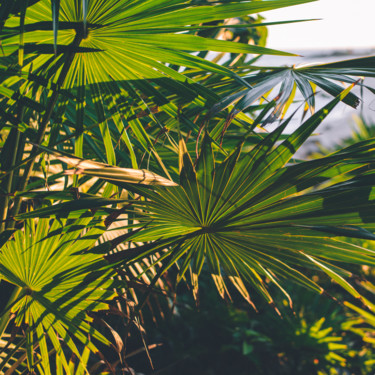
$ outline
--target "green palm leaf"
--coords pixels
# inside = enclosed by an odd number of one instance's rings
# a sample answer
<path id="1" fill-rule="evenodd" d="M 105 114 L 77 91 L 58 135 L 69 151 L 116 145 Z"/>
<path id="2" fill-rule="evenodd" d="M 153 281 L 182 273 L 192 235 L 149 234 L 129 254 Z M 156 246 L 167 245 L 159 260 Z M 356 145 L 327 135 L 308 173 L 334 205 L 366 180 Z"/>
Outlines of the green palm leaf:
<path id="1" fill-rule="evenodd" d="M 351 273 L 339 267 L 334 262 L 375 265 L 375 252 L 346 242 L 343 237 L 375 238 L 374 198 L 371 187 L 373 183 L 373 140 L 361 143 L 321 159 L 288 166 L 294 153 L 334 107 L 349 92 L 349 88 L 333 101 L 319 111 L 280 144 L 276 144 L 287 122 L 277 129 L 250 151 L 241 155 L 241 146 L 223 162 L 217 164 L 213 155 L 212 141 L 206 133 L 198 160 L 194 165 L 182 140 L 180 148 L 180 187 L 138 191 L 149 199 L 144 202 L 133 203 L 144 210 L 144 215 L 137 215 L 143 228 L 130 237 L 131 241 L 153 242 L 135 250 L 131 262 L 166 248 L 160 260 L 164 258 L 166 269 L 176 262 L 180 264 L 178 279 L 184 278 L 187 270 L 191 268 L 193 285 L 197 285 L 197 279 L 204 264 L 208 267 L 221 294 L 226 290 L 223 277 L 228 277 L 245 298 L 250 299 L 244 283 L 250 283 L 269 303 L 273 303 L 268 284 L 274 284 L 284 292 L 282 280 L 293 281 L 321 293 L 323 289 L 301 272 L 307 268 L 324 272 L 358 298 L 362 298 L 345 279 Z M 125 252 L 115 254 L 107 259 L 130 261 Z"/>
<path id="2" fill-rule="evenodd" d="M 313 0 L 271 1 L 224 3 L 205 5 L 178 0 L 174 1 L 106 1 L 94 0 L 87 3 L 76 0 L 55 1 L 52 16 L 50 0 L 42 0 L 27 9 L 24 28 L 25 63 L 22 71 L 26 74 L 32 72 L 25 81 L 25 76 L 17 74 L 3 82 L 6 89 L 21 81 L 20 92 L 27 92 L 29 98 L 39 89 L 46 87 L 48 96 L 54 97 L 57 89 L 50 81 L 71 90 L 73 95 L 79 97 L 79 102 L 94 106 L 94 114 L 106 149 L 106 161 L 110 164 L 115 164 L 114 138 L 116 134 L 109 127 L 107 121 L 120 112 L 123 118 L 135 117 L 134 107 L 139 107 L 146 97 L 168 114 L 169 119 L 179 116 L 178 105 L 172 102 L 172 95 L 176 95 L 186 101 L 198 101 L 201 108 L 208 100 L 211 106 L 220 97 L 196 84 L 193 80 L 173 67 L 180 66 L 189 68 L 200 69 L 241 80 L 232 70 L 189 53 L 208 50 L 221 52 L 269 54 L 285 54 L 280 52 L 253 45 L 206 38 L 193 34 L 192 27 L 198 29 L 202 23 L 225 19 L 232 16 L 244 15 L 308 2 Z M 19 21 L 16 16 L 7 21 L 2 40 L 2 47 L 6 56 L 11 55 L 19 49 Z M 131 130 L 146 152 L 153 148 L 153 142 L 138 119 L 132 119 L 129 123 Z M 125 129 L 126 125 L 115 118 L 116 126 L 131 154 L 135 153 Z M 79 122 L 72 126 L 82 133 L 82 118 L 87 122 L 82 106 L 77 106 Z M 80 156 L 81 152 L 83 139 L 79 139 L 75 155 Z M 59 32 L 57 36 L 57 9 L 59 9 Z M 123 103 L 130 98 L 136 103 Z M 191 126 L 192 121 L 180 116 Z M 132 155 L 133 167 L 137 163 Z M 157 161 L 156 153 L 150 153 Z M 165 93 L 158 93 L 162 87 Z M 55 127 L 60 125 L 57 120 Z"/>
<path id="3" fill-rule="evenodd" d="M 76 0 L 65 0 L 60 3 L 60 29 L 58 39 L 58 45 L 71 45 L 75 34 L 79 36 L 79 46 L 96 49 L 102 52 L 86 54 L 85 58 L 76 57 L 72 65 L 72 70 L 66 82 L 66 87 L 72 87 L 77 81 L 73 70 L 84 71 L 88 84 L 106 81 L 143 78 L 178 77 L 183 81 L 184 77 L 161 63 L 160 62 L 196 67 L 199 63 L 209 71 L 213 69 L 226 75 L 234 76 L 229 70 L 204 60 L 185 53 L 185 51 L 196 51 L 207 50 L 243 53 L 280 54 L 284 53 L 260 47 L 205 38 L 184 33 L 175 34 L 175 27 L 180 26 L 185 27 L 244 14 L 249 14 L 307 2 L 311 0 L 240 2 L 236 4 L 224 4 L 204 6 L 193 6 L 183 1 L 146 1 L 129 3 L 128 1 L 108 1 L 104 3 L 98 0 L 89 2 L 87 12 L 88 36 L 82 34 L 83 11 Z M 52 30 L 51 13 L 49 1 L 43 0 L 28 9 L 25 21 L 25 42 L 41 45 L 52 45 L 54 36 Z M 18 40 L 16 36 L 4 38 L 3 46 L 5 53 L 11 53 L 13 48 L 18 48 Z M 42 55 L 33 59 L 33 69 L 37 70 L 48 61 L 52 61 L 50 57 Z M 8 28 L 18 28 L 17 20 L 7 22 Z M 58 21 L 54 20 L 53 25 Z"/>
<path id="4" fill-rule="evenodd" d="M 279 84 L 281 84 L 279 91 L 274 93 L 277 100 L 277 104 L 273 113 L 276 117 L 286 112 L 290 104 L 294 100 L 297 90 L 301 93 L 312 113 L 314 113 L 315 107 L 315 96 L 317 89 L 319 89 L 331 96 L 337 96 L 343 89 L 341 83 L 353 83 L 358 79 L 375 76 L 374 61 L 374 57 L 367 57 L 325 64 L 315 64 L 302 66 L 284 67 L 267 67 L 245 66 L 241 68 L 237 71 L 252 87 L 233 93 L 233 91 L 239 89 L 232 83 L 224 84 L 222 90 L 227 93 L 232 91 L 231 95 L 225 95 L 221 101 L 214 105 L 211 112 L 215 113 L 236 102 L 235 107 L 232 111 L 232 115 L 244 111 L 251 105 Z M 354 93 L 349 93 L 343 100 L 344 103 L 356 108 L 361 101 Z M 373 92 L 372 88 L 362 83 L 363 86 Z M 244 73 L 240 73 L 242 68 Z"/>
<path id="5" fill-rule="evenodd" d="M 9 240 L 0 250 L 0 278 L 14 285 L 17 297 L 3 314 L 1 323 L 7 320 L 10 312 L 15 314 L 15 325 L 26 327 L 26 343 L 29 370 L 33 368 L 34 357 L 33 352 L 34 343 L 38 342 L 45 373 L 51 373 L 49 367 L 49 350 L 54 349 L 66 372 L 70 372 L 61 343 L 60 337 L 68 347 L 79 359 L 81 357 L 76 344 L 85 345 L 92 353 L 97 353 L 98 349 L 88 336 L 106 345 L 110 345 L 109 341 L 91 325 L 91 319 L 86 312 L 107 309 L 107 304 L 114 296 L 115 281 L 111 278 L 113 271 L 109 268 L 101 255 L 88 252 L 103 232 L 103 227 L 95 226 L 91 218 L 74 221 L 55 221 L 51 222 L 47 219 L 42 219 L 36 224 L 32 221 L 27 221 L 23 230 L 16 231 L 13 240 Z"/>

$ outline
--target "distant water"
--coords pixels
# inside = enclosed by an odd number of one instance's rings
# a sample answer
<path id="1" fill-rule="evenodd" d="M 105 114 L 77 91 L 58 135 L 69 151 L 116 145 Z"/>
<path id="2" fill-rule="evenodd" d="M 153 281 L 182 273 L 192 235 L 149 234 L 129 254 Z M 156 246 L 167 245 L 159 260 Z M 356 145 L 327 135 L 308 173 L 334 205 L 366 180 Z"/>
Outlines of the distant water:
<path id="1" fill-rule="evenodd" d="M 328 147 L 334 144 L 340 143 L 340 139 L 349 137 L 352 132 L 354 125 L 353 117 L 361 115 L 368 121 L 375 123 L 375 95 L 365 88 L 363 97 L 360 96 L 360 87 L 355 87 L 352 91 L 362 99 L 361 104 L 355 109 L 342 103 L 335 108 L 318 128 L 315 135 L 309 138 L 301 151 L 296 156 L 303 158 L 309 153 L 317 149 L 316 144 L 318 142 L 324 146 Z M 326 63 L 364 57 L 375 55 L 375 50 L 353 49 L 355 50 L 333 50 L 335 51 L 323 50 L 288 51 L 302 56 L 300 57 L 264 56 L 255 63 L 258 66 L 286 66 L 307 64 L 314 63 Z M 316 109 L 319 109 L 329 101 L 329 96 L 322 94 L 317 96 Z M 299 125 L 301 116 L 297 116 L 289 129 L 290 132 Z M 375 88 L 375 79 L 365 79 L 365 85 Z M 299 99 L 303 100 L 302 96 L 296 96 L 297 101 Z"/>

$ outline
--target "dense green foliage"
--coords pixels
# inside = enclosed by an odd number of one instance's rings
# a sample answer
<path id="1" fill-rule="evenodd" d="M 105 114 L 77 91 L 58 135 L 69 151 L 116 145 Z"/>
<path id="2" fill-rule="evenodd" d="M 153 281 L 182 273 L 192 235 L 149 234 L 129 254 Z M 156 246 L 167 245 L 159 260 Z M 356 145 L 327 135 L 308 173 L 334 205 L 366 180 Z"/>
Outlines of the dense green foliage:
<path id="1" fill-rule="evenodd" d="M 265 47 L 268 23 L 257 13 L 316 0 L 50 0 L 28 1 L 8 0 L 0 5 L 0 292 L 1 298 L 0 337 L 0 372 L 6 374 L 62 374 L 131 373 L 130 365 L 147 370 L 155 349 L 155 363 L 166 374 L 177 370 L 166 358 L 182 363 L 178 373 L 217 374 L 231 371 L 240 374 L 248 367 L 260 373 L 339 373 L 344 368 L 363 373 L 371 366 L 373 340 L 369 340 L 374 326 L 371 273 L 367 279 L 363 268 L 375 265 L 374 139 L 367 136 L 336 152 L 308 161 L 294 160 L 294 154 L 340 102 L 356 108 L 361 99 L 351 91 L 355 84 L 374 92 L 361 78 L 375 76 L 374 57 L 303 67 L 263 67 L 255 65 L 259 55 L 289 55 Z M 153 326 L 158 321 L 168 345 L 197 346 L 185 357 L 146 342 L 160 341 Z M 288 126 L 295 115 L 288 111 L 299 92 L 305 105 L 301 124 L 292 133 Z M 320 303 L 328 306 L 325 311 L 308 311 L 300 287 L 307 288 Z M 331 97 L 324 107 L 315 111 L 317 87 Z M 183 287 L 189 289 L 196 302 L 202 301 L 200 314 L 191 311 L 189 297 Z M 149 357 L 142 365 L 131 360 L 142 351 Z M 233 307 L 225 308 L 216 298 L 234 299 Z M 345 311 L 327 299 L 345 301 Z M 247 310 L 251 306 L 262 311 L 261 316 Z M 217 353 L 224 362 L 207 360 Z M 186 335 L 192 342 L 182 336 L 191 326 L 197 328 Z M 215 341 L 205 339 L 215 330 Z M 267 132 L 270 122 L 275 130 Z M 219 293 L 213 296 L 213 284 Z"/>
<path id="2" fill-rule="evenodd" d="M 361 335 L 366 332 L 368 341 L 374 340 L 369 328 L 362 318 L 356 317 L 350 310 L 346 310 L 327 299 L 298 288 L 292 290 L 296 308 L 294 313 L 287 307 L 288 301 L 277 300 L 283 315 L 283 320 L 279 320 L 273 311 L 265 305 L 260 305 L 259 313 L 249 310 L 239 299 L 225 305 L 213 291 L 211 284 L 204 280 L 201 289 L 201 302 L 198 310 L 187 294 L 180 291 L 179 303 L 174 314 L 170 319 L 166 319 L 156 328 L 148 328 L 148 339 L 163 345 L 152 350 L 152 357 L 156 368 L 162 369 L 161 374 L 226 374 L 230 371 L 243 375 L 250 372 L 258 374 L 343 374 L 347 373 L 362 374 L 371 373 L 374 355 L 372 344 L 363 340 Z M 132 366 L 143 373 L 151 371 L 145 355 L 128 359 Z M 353 330 L 353 326 L 360 327 L 359 331 Z"/>

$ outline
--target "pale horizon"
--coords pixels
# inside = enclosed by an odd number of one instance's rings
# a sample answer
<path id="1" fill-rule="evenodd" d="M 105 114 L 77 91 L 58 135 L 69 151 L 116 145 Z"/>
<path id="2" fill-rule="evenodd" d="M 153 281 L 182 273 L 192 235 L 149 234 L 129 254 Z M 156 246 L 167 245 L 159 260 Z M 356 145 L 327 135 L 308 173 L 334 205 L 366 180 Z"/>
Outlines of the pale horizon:
<path id="1" fill-rule="evenodd" d="M 275 26 L 270 26 L 267 47 L 277 49 L 302 50 L 315 49 L 370 49 L 375 48 L 374 29 L 375 0 L 358 0 L 354 3 L 353 0 L 319 0 L 319 1 L 262 13 L 267 22 L 314 18 L 320 18 L 321 20 Z"/>

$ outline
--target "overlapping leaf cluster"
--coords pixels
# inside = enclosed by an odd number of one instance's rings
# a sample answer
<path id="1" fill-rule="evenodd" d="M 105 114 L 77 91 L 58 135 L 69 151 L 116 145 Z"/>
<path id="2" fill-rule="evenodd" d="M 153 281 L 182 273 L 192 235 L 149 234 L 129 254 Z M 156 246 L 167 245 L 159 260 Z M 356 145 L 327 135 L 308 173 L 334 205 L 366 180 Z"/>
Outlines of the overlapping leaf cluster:
<path id="1" fill-rule="evenodd" d="M 374 204 L 374 139 L 365 140 L 321 159 L 301 163 L 291 159 L 296 151 L 340 101 L 355 107 L 360 99 L 336 82 L 354 83 L 359 76 L 374 77 L 373 57 L 323 65 L 287 68 L 252 66 L 258 57 L 249 60 L 248 54 L 289 54 L 249 43 L 249 29 L 268 25 L 246 18 L 251 14 L 310 2 L 315 0 L 220 0 L 216 1 L 156 0 L 33 0 L 23 2 L 12 0 L 7 8 L 0 4 L 0 166 L 0 278 L 4 287 L 12 284 L 14 291 L 0 318 L 0 338 L 7 334 L 8 341 L 3 348 L 1 366 L 10 374 L 21 368 L 43 374 L 85 372 L 90 352 L 98 353 L 95 341 L 109 345 L 109 340 L 91 325 L 92 316 L 112 303 L 116 289 L 129 290 L 127 281 L 143 280 L 148 286 L 138 305 L 127 318 L 129 326 L 134 322 L 153 288 L 167 270 L 177 265 L 177 279 L 191 281 L 195 295 L 198 289 L 198 278 L 203 269 L 210 272 L 221 295 L 228 293 L 227 280 L 251 303 L 250 293 L 254 289 L 273 305 L 272 291 L 275 285 L 290 299 L 283 285 L 290 280 L 320 293 L 325 291 L 311 279 L 311 272 L 323 272 L 368 306 L 374 307 L 347 281 L 353 276 L 347 264 L 374 265 L 374 251 L 346 242 L 346 237 L 373 240 L 375 227 Z M 299 89 L 307 106 L 314 113 L 316 86 L 336 98 L 309 118 L 293 134 L 288 134 L 290 118 L 269 134 L 256 132 L 256 128 L 285 115 Z M 21 333 L 18 343 L 13 342 L 7 325 L 12 321 Z M 68 348 L 82 363 L 76 368 L 66 358 Z M 280 86 L 276 99 L 260 104 L 272 90 Z M 100 235 L 116 222 L 117 227 L 108 237 Z M 220 30 L 228 30 L 237 36 L 231 42 Z M 131 298 L 138 302 L 135 291 L 130 291 Z"/>
<path id="2" fill-rule="evenodd" d="M 348 90 L 314 115 L 280 144 L 276 143 L 289 121 L 286 121 L 249 152 L 241 154 L 241 145 L 221 163 L 215 162 L 210 136 L 206 133 L 199 157 L 194 165 L 182 140 L 180 152 L 180 186 L 168 189 L 158 189 L 154 192 L 141 191 L 150 200 L 138 205 L 146 209 L 145 217 L 140 216 L 140 223 L 145 227 L 133 236 L 132 241 L 154 241 L 154 247 L 139 248 L 139 256 L 144 256 L 158 250 L 163 246 L 168 246 L 168 251 L 161 256 L 169 266 L 180 261 L 179 277 L 183 278 L 190 267 L 193 286 L 197 287 L 197 279 L 205 263 L 213 276 L 220 293 L 224 295 L 226 289 L 223 277 L 228 277 L 248 300 L 249 296 L 244 285 L 248 282 L 272 304 L 272 299 L 265 280 L 276 285 L 283 291 L 281 280 L 291 280 L 322 293 L 322 289 L 302 272 L 303 268 L 321 270 L 355 296 L 360 298 L 359 293 L 344 279 L 352 274 L 337 266 L 337 262 L 373 265 L 375 252 L 346 242 L 343 237 L 352 237 L 374 239 L 374 199 L 372 191 L 373 178 L 373 140 L 365 141 L 323 158 L 301 163 L 288 165 L 295 152 L 329 112 L 349 91 Z"/>

